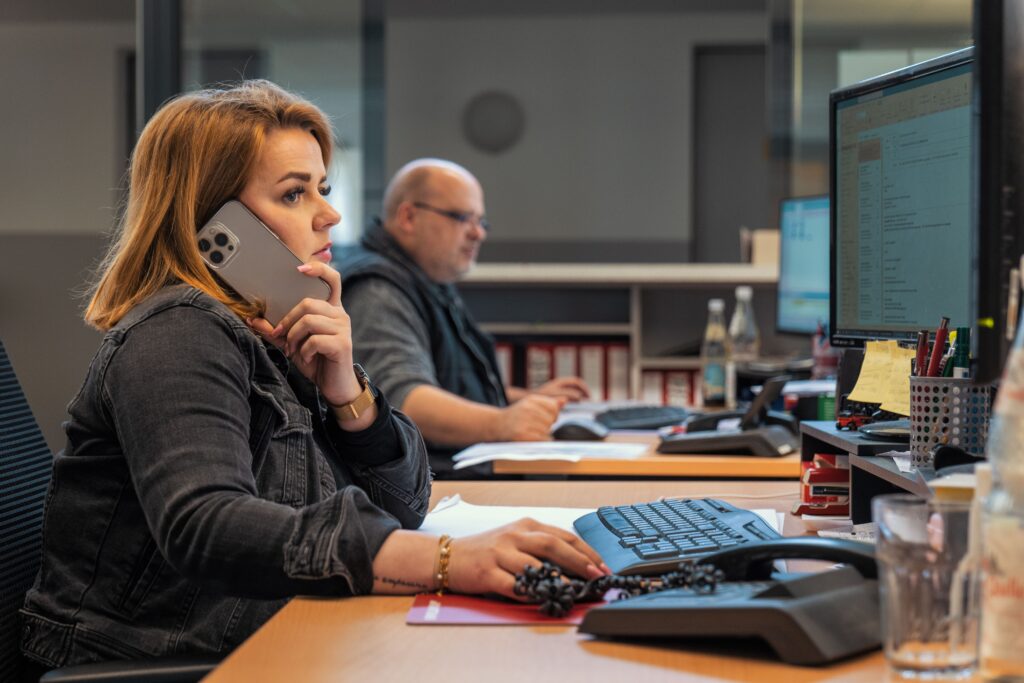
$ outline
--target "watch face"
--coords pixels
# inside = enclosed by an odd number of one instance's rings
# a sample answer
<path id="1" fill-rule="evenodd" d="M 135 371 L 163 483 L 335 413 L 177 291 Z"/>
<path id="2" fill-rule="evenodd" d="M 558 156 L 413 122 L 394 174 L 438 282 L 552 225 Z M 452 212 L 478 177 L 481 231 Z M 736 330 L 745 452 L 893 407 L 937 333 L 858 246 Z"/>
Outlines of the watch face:
<path id="1" fill-rule="evenodd" d="M 353 363 L 353 368 L 357 378 L 360 382 L 364 386 L 369 383 L 369 378 L 362 366 L 357 363 Z"/>

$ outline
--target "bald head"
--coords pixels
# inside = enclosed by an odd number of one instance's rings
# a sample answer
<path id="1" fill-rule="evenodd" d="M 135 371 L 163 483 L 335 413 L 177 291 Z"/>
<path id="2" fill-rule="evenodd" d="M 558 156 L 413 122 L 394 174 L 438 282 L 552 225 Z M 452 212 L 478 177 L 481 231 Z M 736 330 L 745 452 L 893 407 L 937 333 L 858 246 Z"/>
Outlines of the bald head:
<path id="1" fill-rule="evenodd" d="M 465 275 L 474 264 L 480 245 L 486 237 L 482 188 L 476 178 L 465 168 L 448 160 L 425 158 L 406 163 L 395 175 L 386 188 L 383 205 L 383 222 L 385 228 L 431 279 L 437 282 L 453 282 Z"/>
<path id="2" fill-rule="evenodd" d="M 478 181 L 467 169 L 453 162 L 435 158 L 423 158 L 406 163 L 392 178 L 385 191 L 383 203 L 384 222 L 389 224 L 395 217 L 399 207 L 403 201 L 414 202 L 430 202 L 443 197 L 444 188 L 439 186 L 445 180 L 465 183 L 479 187 Z"/>

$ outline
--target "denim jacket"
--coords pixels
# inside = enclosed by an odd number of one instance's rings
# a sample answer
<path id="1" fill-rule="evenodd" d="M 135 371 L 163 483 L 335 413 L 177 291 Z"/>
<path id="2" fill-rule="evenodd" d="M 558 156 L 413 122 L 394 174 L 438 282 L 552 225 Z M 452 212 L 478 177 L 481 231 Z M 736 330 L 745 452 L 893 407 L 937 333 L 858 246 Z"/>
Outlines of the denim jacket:
<path id="1" fill-rule="evenodd" d="M 378 419 L 367 429 L 352 433 L 342 431 L 312 384 L 303 378 L 277 349 L 267 347 L 226 307 L 191 287 L 169 286 L 132 310 L 105 336 L 81 389 L 70 405 L 66 449 L 56 457 L 46 505 L 42 567 L 23 607 L 22 651 L 47 666 L 181 654 L 225 653 L 241 642 L 295 595 L 348 595 L 369 593 L 373 585 L 372 561 L 388 535 L 398 528 L 418 528 L 426 513 L 430 489 L 426 452 L 418 430 L 377 392 Z"/>

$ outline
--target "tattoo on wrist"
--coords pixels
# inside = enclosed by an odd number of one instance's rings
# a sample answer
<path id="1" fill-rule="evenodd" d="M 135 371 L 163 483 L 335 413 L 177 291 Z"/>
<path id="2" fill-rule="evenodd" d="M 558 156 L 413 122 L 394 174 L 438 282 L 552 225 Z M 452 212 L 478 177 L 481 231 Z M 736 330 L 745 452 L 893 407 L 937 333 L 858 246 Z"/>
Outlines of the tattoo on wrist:
<path id="1" fill-rule="evenodd" d="M 430 590 L 430 587 L 424 584 L 417 582 L 388 577 L 376 576 L 374 576 L 374 581 L 386 584 L 395 587 L 403 587 L 414 588 L 424 590 Z"/>

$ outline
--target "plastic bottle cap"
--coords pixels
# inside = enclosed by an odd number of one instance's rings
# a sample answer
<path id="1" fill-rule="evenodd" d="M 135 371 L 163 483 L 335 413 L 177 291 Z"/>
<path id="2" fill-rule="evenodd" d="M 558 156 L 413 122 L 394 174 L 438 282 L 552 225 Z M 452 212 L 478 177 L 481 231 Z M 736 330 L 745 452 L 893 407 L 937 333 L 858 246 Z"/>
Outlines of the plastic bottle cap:
<path id="1" fill-rule="evenodd" d="M 736 287 L 735 294 L 737 299 L 743 299 L 748 300 L 752 298 L 752 288 L 749 286 L 745 286 L 741 285 Z"/>
<path id="2" fill-rule="evenodd" d="M 709 311 L 716 312 L 720 312 L 724 311 L 724 300 L 715 298 L 708 301 L 708 307 Z"/>

